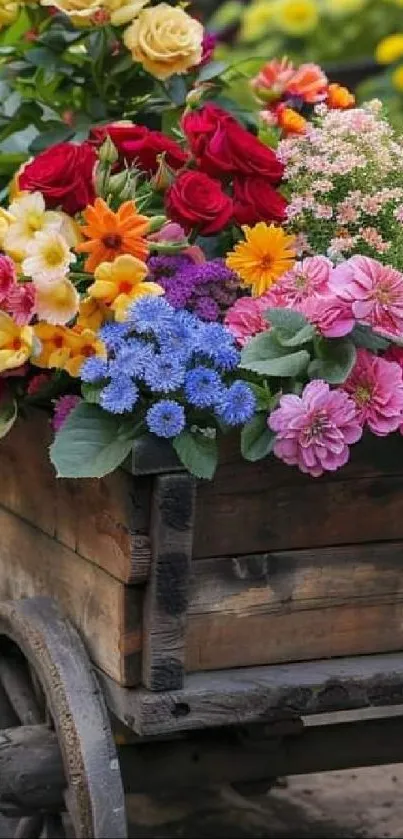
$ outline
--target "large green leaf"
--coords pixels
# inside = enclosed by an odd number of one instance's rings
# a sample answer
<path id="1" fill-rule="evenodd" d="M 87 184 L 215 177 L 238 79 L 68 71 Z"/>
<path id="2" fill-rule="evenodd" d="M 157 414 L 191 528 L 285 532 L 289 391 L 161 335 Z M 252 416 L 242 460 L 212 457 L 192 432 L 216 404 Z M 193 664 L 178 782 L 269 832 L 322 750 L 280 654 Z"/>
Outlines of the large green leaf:
<path id="1" fill-rule="evenodd" d="M 311 379 L 317 378 L 323 379 L 331 384 L 341 384 L 347 379 L 355 363 L 356 357 L 356 349 L 352 341 L 348 339 L 321 339 L 317 344 L 317 357 L 309 364 L 308 373 Z"/>
<path id="2" fill-rule="evenodd" d="M 56 469 L 58 477 L 71 478 L 90 477 L 99 478 L 113 471 L 123 462 L 130 452 L 136 433 L 136 424 L 127 420 L 122 420 L 103 411 L 97 405 L 81 402 L 72 412 L 56 436 L 55 440 L 50 449 L 51 460 Z"/>
<path id="3" fill-rule="evenodd" d="M 254 462 L 263 458 L 271 452 L 275 441 L 275 434 L 268 428 L 267 421 L 267 413 L 261 413 L 258 414 L 243 427 L 241 434 L 241 450 L 243 457 L 247 460 Z"/>
<path id="4" fill-rule="evenodd" d="M 248 368 L 250 362 L 261 361 L 268 359 L 281 357 L 287 354 L 287 349 L 283 348 L 276 339 L 274 332 L 267 331 L 256 336 L 249 341 L 242 351 L 241 356 L 241 366 Z"/>
<path id="5" fill-rule="evenodd" d="M 385 350 L 390 345 L 390 341 L 374 332 L 371 327 L 360 324 L 356 324 L 351 334 L 351 339 L 357 347 L 362 347 L 374 352 Z"/>
<path id="6" fill-rule="evenodd" d="M 310 360 L 310 355 L 305 349 L 300 351 L 274 358 L 269 358 L 264 360 L 247 362 L 240 364 L 241 368 L 247 369 L 264 376 L 279 378 L 286 378 L 298 376 L 306 370 Z"/>
<path id="7" fill-rule="evenodd" d="M 188 471 L 197 478 L 212 479 L 216 470 L 218 459 L 218 451 L 217 442 L 214 437 L 208 436 L 200 431 L 193 431 L 185 430 L 173 440 L 173 446 L 179 458 Z"/>

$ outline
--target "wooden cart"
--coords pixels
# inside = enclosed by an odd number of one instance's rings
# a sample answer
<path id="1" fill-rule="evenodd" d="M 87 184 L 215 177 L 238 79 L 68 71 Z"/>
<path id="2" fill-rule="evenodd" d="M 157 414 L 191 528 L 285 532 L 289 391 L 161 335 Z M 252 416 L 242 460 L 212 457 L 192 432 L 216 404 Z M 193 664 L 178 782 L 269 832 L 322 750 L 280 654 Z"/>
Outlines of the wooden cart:
<path id="1" fill-rule="evenodd" d="M 239 785 L 264 782 L 276 775 L 403 760 L 401 717 L 379 713 L 377 719 L 317 726 L 325 713 L 403 704 L 403 439 L 398 435 L 387 440 L 369 439 L 355 449 L 351 463 L 337 474 L 314 481 L 272 459 L 256 464 L 241 463 L 230 440 L 213 483 L 197 483 L 179 467 L 169 448 L 161 445 L 138 444 L 127 467 L 100 481 L 57 481 L 47 458 L 48 424 L 40 413 L 18 423 L 0 448 L 0 811 L 19 820 L 17 837 L 63 836 L 66 810 L 77 837 L 126 837 L 124 793 L 224 781 Z"/>

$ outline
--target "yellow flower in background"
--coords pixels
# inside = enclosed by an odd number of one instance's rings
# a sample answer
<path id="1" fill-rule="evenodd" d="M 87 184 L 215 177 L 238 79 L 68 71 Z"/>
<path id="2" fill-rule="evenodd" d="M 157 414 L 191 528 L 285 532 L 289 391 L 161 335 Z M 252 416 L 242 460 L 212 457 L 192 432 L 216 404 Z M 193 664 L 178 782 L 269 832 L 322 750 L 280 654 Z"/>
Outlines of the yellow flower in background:
<path id="1" fill-rule="evenodd" d="M 61 278 L 57 283 L 36 285 L 35 304 L 36 312 L 39 318 L 51 324 L 58 325 L 63 325 L 70 322 L 74 318 L 78 311 L 80 298 L 78 293 L 72 282 L 66 278 Z"/>
<path id="2" fill-rule="evenodd" d="M 40 0 L 41 5 L 54 7 L 69 16 L 75 24 L 82 25 L 80 24 L 87 25 L 93 16 L 102 9 L 102 3 L 97 0 Z"/>
<path id="3" fill-rule="evenodd" d="M 151 0 L 104 0 L 104 6 L 109 12 L 112 25 L 119 26 L 129 23 L 136 17 L 144 6 L 148 5 Z"/>
<path id="4" fill-rule="evenodd" d="M 18 326 L 10 316 L 4 312 L 0 311 L 0 372 L 17 368 L 24 364 L 30 356 L 33 348 L 33 329 L 29 326 Z"/>
<path id="5" fill-rule="evenodd" d="M 319 20 L 319 13 L 317 3 L 312 0 L 278 0 L 275 7 L 275 22 L 278 28 L 287 34 L 294 36 L 301 36 L 310 32 L 316 28 Z"/>
<path id="6" fill-rule="evenodd" d="M 202 54 L 203 26 L 196 20 L 187 14 L 182 8 L 170 6 L 166 3 L 161 3 L 156 6 L 148 9 L 143 9 L 137 17 L 124 33 L 124 43 L 131 53 L 134 61 L 141 63 L 146 71 L 158 79 L 166 79 L 177 73 L 184 73 L 191 67 L 200 63 Z"/>
<path id="7" fill-rule="evenodd" d="M 246 226 L 242 228 L 246 239 L 238 243 L 232 252 L 228 254 L 226 261 L 227 266 L 239 275 L 244 286 L 251 286 L 252 296 L 260 296 L 267 292 L 277 279 L 294 265 L 296 253 L 294 248 L 295 238 L 285 233 L 283 229 L 272 224 L 268 226 L 265 222 L 260 222 L 253 227 Z"/>
<path id="8" fill-rule="evenodd" d="M 0 29 L 14 22 L 18 15 L 20 6 L 18 2 L 10 2 L 10 0 L 0 0 Z"/>
<path id="9" fill-rule="evenodd" d="M 57 227 L 61 227 L 64 222 L 64 214 L 46 210 L 44 198 L 40 192 L 22 193 L 10 204 L 7 216 L 8 227 L 3 240 L 4 248 L 9 255 L 18 261 L 22 261 L 26 257 L 28 248 L 34 239 L 36 233 Z M 71 222 L 65 228 L 71 230 Z"/>
<path id="10" fill-rule="evenodd" d="M 395 34 L 385 37 L 377 46 L 375 53 L 376 60 L 381 64 L 388 64 L 393 63 L 403 57 L 403 33 Z"/>
<path id="11" fill-rule="evenodd" d="M 95 282 L 88 288 L 88 294 L 92 297 L 109 305 L 115 314 L 116 320 L 123 321 L 128 307 L 136 299 L 144 295 L 161 295 L 165 292 L 157 283 L 144 281 L 148 271 L 147 264 L 129 254 L 118 256 L 112 263 L 108 262 L 101 263 L 94 272 Z"/>
<path id="12" fill-rule="evenodd" d="M 240 38 L 246 42 L 256 40 L 266 34 L 270 26 L 273 22 L 276 2 L 276 0 L 255 0 L 249 6 L 245 7 L 242 18 L 240 33 Z"/>
<path id="13" fill-rule="evenodd" d="M 395 89 L 401 93 L 403 93 L 403 65 L 399 65 L 394 71 L 392 75 L 392 82 Z"/>

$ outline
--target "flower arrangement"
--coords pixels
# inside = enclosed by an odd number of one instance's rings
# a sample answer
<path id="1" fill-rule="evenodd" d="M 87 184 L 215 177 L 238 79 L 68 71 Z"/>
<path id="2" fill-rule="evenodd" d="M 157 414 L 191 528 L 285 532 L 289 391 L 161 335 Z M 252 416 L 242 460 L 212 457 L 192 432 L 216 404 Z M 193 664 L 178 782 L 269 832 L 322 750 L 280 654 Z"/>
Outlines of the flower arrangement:
<path id="1" fill-rule="evenodd" d="M 239 114 L 223 96 L 226 72 L 215 69 L 205 83 L 182 67 L 188 85 L 186 99 L 166 133 L 126 121 L 94 125 L 85 141 L 57 143 L 22 165 L 11 183 L 9 202 L 0 211 L 0 431 L 3 436 L 29 404 L 49 410 L 55 435 L 50 454 L 58 474 L 65 477 L 100 477 L 120 465 L 140 436 L 151 435 L 169 442 L 186 468 L 201 479 L 214 476 L 222 437 L 235 432 L 243 456 L 252 462 L 271 454 L 315 477 L 343 466 L 365 431 L 382 437 L 403 429 L 403 146 L 374 101 L 358 109 L 350 92 L 330 83 L 318 66 L 297 67 L 285 59 L 266 64 L 249 83 L 256 103 L 254 113 Z M 142 72 L 162 72 L 141 56 Z"/>
<path id="2" fill-rule="evenodd" d="M 248 58 L 252 47 L 255 54 L 267 59 L 279 54 L 286 53 L 294 59 L 328 63 L 351 61 L 370 58 L 378 41 L 401 28 L 401 0 L 254 0 L 247 4 L 234 0 L 227 0 L 212 16 L 208 23 L 209 29 L 216 34 L 221 42 L 220 55 L 225 57 L 231 42 L 231 57 L 243 58 Z"/>

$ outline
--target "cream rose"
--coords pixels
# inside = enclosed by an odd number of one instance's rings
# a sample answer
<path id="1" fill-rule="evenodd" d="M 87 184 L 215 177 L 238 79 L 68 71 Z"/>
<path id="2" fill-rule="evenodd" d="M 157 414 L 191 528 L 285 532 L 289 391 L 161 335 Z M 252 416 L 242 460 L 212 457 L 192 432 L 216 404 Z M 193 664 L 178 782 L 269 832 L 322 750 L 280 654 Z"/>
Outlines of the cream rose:
<path id="1" fill-rule="evenodd" d="M 112 25 L 119 26 L 129 23 L 136 17 L 143 7 L 149 3 L 149 0 L 104 0 L 104 6 L 109 12 Z"/>
<path id="2" fill-rule="evenodd" d="M 85 25 L 93 16 L 93 15 L 101 10 L 103 5 L 99 0 L 40 0 L 41 6 L 51 6 L 56 8 L 70 17 L 74 23 L 80 24 L 81 23 Z"/>
<path id="3" fill-rule="evenodd" d="M 191 67 L 200 63 L 202 54 L 203 27 L 198 21 L 188 15 L 183 9 L 169 6 L 166 2 L 149 9 L 143 9 L 138 16 L 124 33 L 124 40 L 125 44 L 132 54 L 133 60 L 141 63 L 150 74 L 159 79 L 166 79 L 177 73 L 184 73 Z"/>

